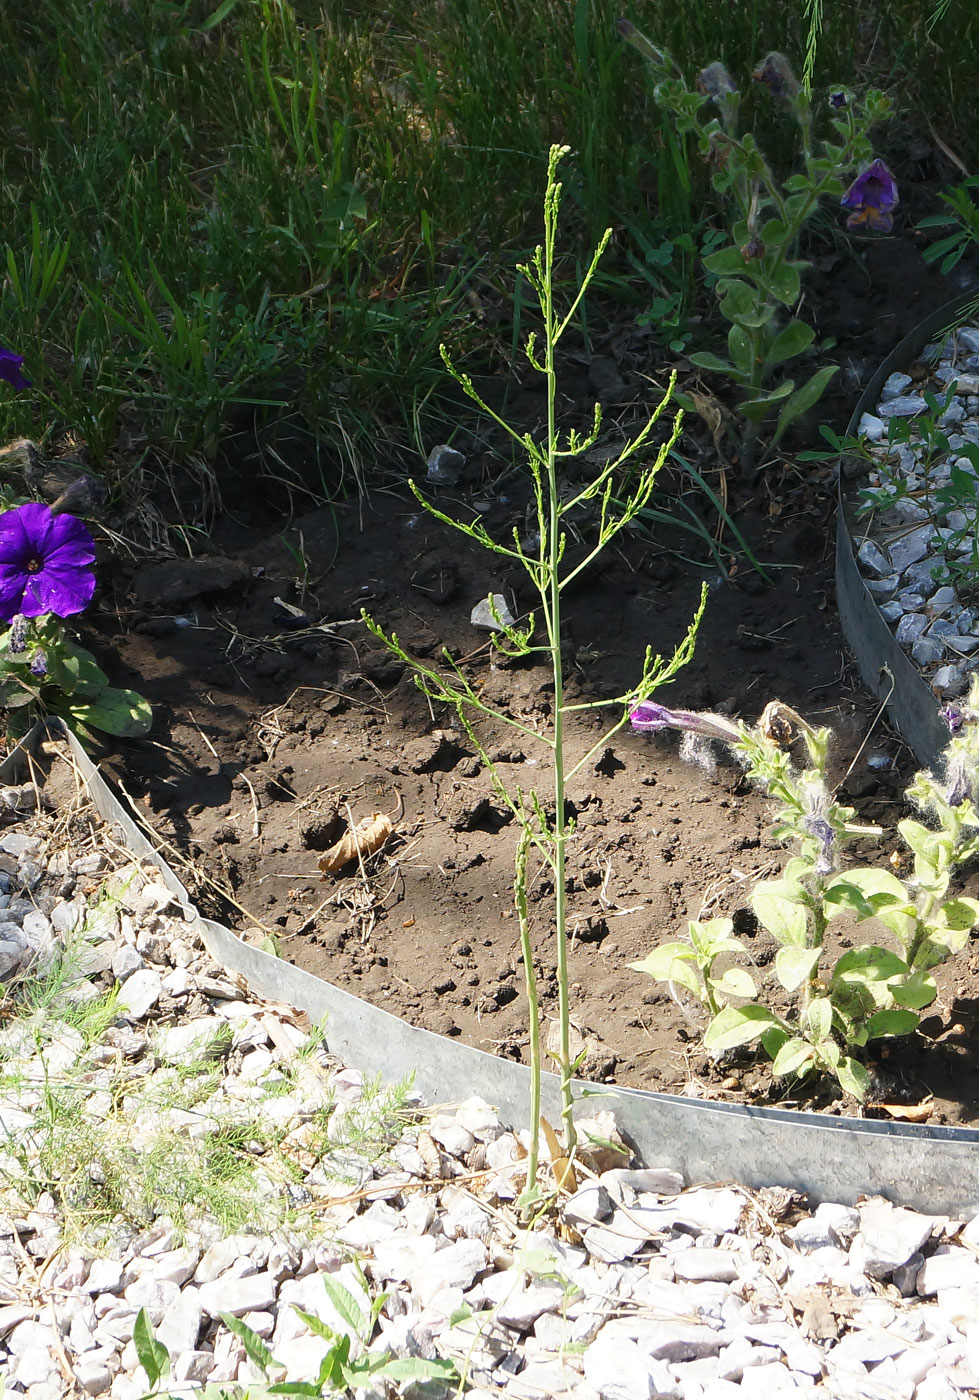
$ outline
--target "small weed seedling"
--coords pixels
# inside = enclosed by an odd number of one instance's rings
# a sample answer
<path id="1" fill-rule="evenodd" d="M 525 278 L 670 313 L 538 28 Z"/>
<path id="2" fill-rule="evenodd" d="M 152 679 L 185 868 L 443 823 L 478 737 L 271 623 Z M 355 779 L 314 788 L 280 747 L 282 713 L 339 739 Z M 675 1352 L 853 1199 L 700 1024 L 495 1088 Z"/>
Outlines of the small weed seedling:
<path id="1" fill-rule="evenodd" d="M 595 758 L 627 720 L 630 707 L 673 677 L 691 654 L 704 599 L 685 639 L 667 662 L 648 647 L 641 676 L 631 694 L 595 704 L 568 704 L 564 698 L 565 664 L 562 652 L 561 625 L 564 591 L 647 506 L 659 471 L 679 433 L 680 415 L 650 463 L 632 475 L 622 501 L 612 500 L 619 467 L 642 452 L 670 397 L 666 396 L 644 428 L 580 490 L 565 492 L 561 472 L 561 460 L 581 456 L 596 442 L 602 417 L 596 404 L 591 431 L 583 437 L 573 431 L 563 440 L 556 419 L 557 397 L 556 348 L 582 300 L 611 231 L 606 232 L 567 311 L 556 309 L 553 291 L 556 242 L 561 189 L 556 170 L 567 148 L 551 148 L 544 206 L 544 242 L 520 271 L 537 296 L 543 320 L 541 348 L 532 334 L 525 347 L 529 364 L 545 380 L 547 435 L 538 443 L 531 434 L 520 434 L 485 403 L 469 378 L 457 371 L 446 351 L 445 364 L 469 397 L 516 441 L 527 457 L 533 484 L 535 517 L 532 546 L 524 546 L 516 527 L 510 544 L 493 539 L 479 521 L 467 525 L 438 510 L 412 485 L 418 499 L 437 519 L 526 571 L 540 600 L 541 638 L 533 613 L 523 626 L 504 624 L 491 596 L 490 614 L 500 622 L 495 644 L 511 658 L 541 656 L 549 666 L 554 689 L 550 728 L 542 735 L 489 704 L 446 651 L 446 675 L 408 656 L 395 635 L 387 633 L 365 613 L 366 626 L 413 669 L 416 685 L 432 699 L 453 707 L 518 826 L 515 891 L 529 1009 L 532 1079 L 531 1132 L 526 1205 L 534 1199 L 539 1146 L 541 1049 L 539 1012 L 528 901 L 528 864 L 533 851 L 553 876 L 560 1047 L 557 1053 L 567 1151 L 574 1150 L 570 997 L 565 863 L 567 842 L 573 831 L 566 805 L 568 781 Z M 519 730 L 524 741 L 544 744 L 550 756 L 553 785 L 550 803 L 536 791 L 511 790 L 490 758 L 476 726 L 485 717 Z M 566 723 L 571 714 L 605 706 L 616 714 L 615 722 L 572 767 L 566 756 Z M 564 517 L 591 503 L 597 514 L 597 533 L 583 560 L 566 566 Z"/>
<path id="2" fill-rule="evenodd" d="M 720 955 L 747 955 L 728 918 L 691 923 L 687 939 L 664 944 L 633 968 L 688 990 L 699 1000 L 705 1012 L 704 1047 L 716 1055 L 759 1041 L 772 1060 L 772 1075 L 801 1079 L 815 1072 L 834 1075 L 844 1090 L 863 1102 L 871 1076 L 860 1055 L 870 1041 L 910 1034 L 938 993 L 932 970 L 966 945 L 979 919 L 979 900 L 948 894 L 952 870 L 979 854 L 979 679 L 975 679 L 968 704 L 946 706 L 941 712 L 950 730 L 944 780 L 920 771 L 907 791 L 909 799 L 930 824 L 908 818 L 897 827 L 914 858 L 913 875 L 905 880 L 886 868 L 840 868 L 841 843 L 875 829 L 854 825 L 854 811 L 834 801 L 825 777 L 830 730 L 812 728 L 792 710 L 773 701 L 754 727 L 713 715 L 668 710 L 652 701 L 636 707 L 631 720 L 638 730 L 680 729 L 697 745 L 717 740 L 734 750 L 751 776 L 778 804 L 773 834 L 794 850 L 780 879 L 758 883 L 750 899 L 755 915 L 779 947 L 773 963 L 778 1007 L 788 997 L 790 1010 L 776 1009 L 747 968 L 735 965 L 715 976 L 714 963 Z M 842 919 L 861 924 L 872 920 L 890 935 L 894 947 L 857 941 L 829 966 L 823 942 L 832 923 Z M 794 768 L 789 749 L 801 741 L 807 766 Z"/>

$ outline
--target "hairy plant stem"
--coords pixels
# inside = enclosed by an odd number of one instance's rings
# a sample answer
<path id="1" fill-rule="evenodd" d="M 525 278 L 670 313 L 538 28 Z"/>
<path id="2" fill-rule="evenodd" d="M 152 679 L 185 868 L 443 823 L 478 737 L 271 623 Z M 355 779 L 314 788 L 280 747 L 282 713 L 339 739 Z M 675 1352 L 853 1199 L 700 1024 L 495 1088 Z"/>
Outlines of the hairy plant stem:
<path id="1" fill-rule="evenodd" d="M 524 965 L 524 976 L 528 1002 L 528 1023 L 531 1078 L 530 1093 L 530 1123 L 539 1125 L 541 1114 L 541 1070 L 542 1066 L 539 1001 L 536 973 L 534 966 L 527 893 L 527 862 L 533 838 L 530 829 L 525 826 L 521 831 L 515 856 L 514 902 L 519 924 L 520 943 Z M 527 1163 L 527 1190 L 532 1190 L 537 1176 L 539 1152 L 539 1131 L 531 1131 Z M 528 1213 L 534 1207 L 529 1202 L 525 1209 Z"/>

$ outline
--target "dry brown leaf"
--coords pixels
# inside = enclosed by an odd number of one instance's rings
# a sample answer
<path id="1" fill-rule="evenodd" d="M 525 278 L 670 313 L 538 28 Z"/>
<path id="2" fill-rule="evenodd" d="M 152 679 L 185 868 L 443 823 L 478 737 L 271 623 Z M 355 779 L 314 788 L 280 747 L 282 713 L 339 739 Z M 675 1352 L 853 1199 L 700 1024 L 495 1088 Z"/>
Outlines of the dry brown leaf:
<path id="1" fill-rule="evenodd" d="M 878 1103 L 873 1106 L 876 1110 L 886 1114 L 892 1119 L 916 1123 L 926 1122 L 932 1115 L 934 1111 L 934 1101 L 929 1101 L 916 1105 L 909 1105 Z"/>
<path id="2" fill-rule="evenodd" d="M 360 821 L 356 828 L 351 829 L 333 846 L 326 851 L 319 861 L 319 869 L 325 874 L 338 872 L 355 859 L 369 856 L 379 850 L 393 833 L 394 827 L 389 817 L 383 813 L 374 813 Z"/>
<path id="3" fill-rule="evenodd" d="M 549 1152 L 551 1169 L 559 1189 L 574 1192 L 577 1188 L 577 1179 L 570 1159 L 565 1153 L 554 1130 L 546 1118 L 542 1117 L 541 1124 Z"/>
<path id="4" fill-rule="evenodd" d="M 423 1128 L 418 1134 L 416 1145 L 425 1165 L 426 1175 L 433 1180 L 442 1176 L 442 1166 L 440 1150 L 429 1133 Z"/>

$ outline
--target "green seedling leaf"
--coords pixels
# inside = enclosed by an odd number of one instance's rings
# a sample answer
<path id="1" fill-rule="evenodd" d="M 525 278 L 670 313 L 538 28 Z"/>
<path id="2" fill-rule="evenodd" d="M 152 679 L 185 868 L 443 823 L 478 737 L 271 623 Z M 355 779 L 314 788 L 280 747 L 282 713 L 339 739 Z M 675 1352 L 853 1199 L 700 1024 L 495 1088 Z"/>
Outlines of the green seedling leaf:
<path id="1" fill-rule="evenodd" d="M 442 1358 L 425 1359 L 418 1357 L 390 1358 L 375 1373 L 392 1380 L 421 1380 L 436 1379 L 451 1382 L 458 1380 L 458 1370 L 452 1361 Z"/>
<path id="2" fill-rule="evenodd" d="M 728 968 L 720 978 L 710 978 L 710 984 L 714 990 L 724 995 L 747 999 L 754 998 L 757 993 L 755 984 L 749 973 L 741 968 Z"/>
<path id="3" fill-rule="evenodd" d="M 835 1072 L 841 1060 L 841 1052 L 839 1047 L 831 1038 L 822 1040 L 816 1048 L 817 1052 L 817 1057 L 822 1063 L 830 1068 Z"/>
<path id="4" fill-rule="evenodd" d="M 852 909 L 859 921 L 876 916 L 906 944 L 913 935 L 916 921 L 916 909 L 908 900 L 907 890 L 900 880 L 889 871 L 867 867 L 856 869 L 834 877 L 828 884 L 824 892 L 824 903 Z"/>
<path id="5" fill-rule="evenodd" d="M 806 1020 L 811 1040 L 818 1043 L 826 1040 L 829 1035 L 832 1025 L 832 1003 L 828 997 L 819 997 L 813 999 L 806 1010 Z"/>
<path id="6" fill-rule="evenodd" d="M 772 1066 L 772 1074 L 780 1079 L 792 1075 L 801 1076 L 809 1072 L 815 1066 L 815 1053 L 811 1044 L 804 1040 L 795 1037 L 785 1040 L 775 1057 Z"/>
<path id="7" fill-rule="evenodd" d="M 917 1027 L 920 1018 L 914 1011 L 901 1009 L 884 1009 L 873 1014 L 866 1022 L 866 1028 L 868 1039 L 909 1034 Z"/>
<path id="8" fill-rule="evenodd" d="M 370 1321 L 370 1312 L 366 1311 L 350 1291 L 330 1274 L 323 1271 L 321 1276 L 326 1293 L 336 1311 L 355 1337 L 365 1342 L 369 1340 L 366 1331 Z"/>
<path id="9" fill-rule="evenodd" d="M 870 1085 L 870 1075 L 865 1066 L 851 1057 L 845 1057 L 840 1063 L 836 1070 L 836 1074 L 842 1089 L 861 1102 L 865 1101 Z"/>
<path id="10" fill-rule="evenodd" d="M 739 405 L 739 409 L 744 416 L 751 418 L 757 418 L 763 416 L 776 404 L 791 394 L 794 388 L 794 381 L 789 379 L 765 393 L 744 401 Z"/>
<path id="11" fill-rule="evenodd" d="M 908 976 L 908 964 L 891 951 L 875 945 L 866 945 L 846 952 L 835 964 L 830 982 L 831 992 L 838 987 L 842 989 L 851 987 L 864 989 L 879 1007 L 890 999 L 889 982 Z M 852 1008 L 852 1013 L 860 1013 L 847 997 L 843 995 L 841 999 L 843 1007 Z"/>
<path id="12" fill-rule="evenodd" d="M 105 687 L 97 699 L 79 704 L 68 702 L 69 713 L 80 723 L 118 737 L 141 737 L 150 731 L 153 720 L 152 709 L 148 702 L 134 691 Z"/>
<path id="13" fill-rule="evenodd" d="M 140 1308 L 134 1323 L 132 1338 L 139 1362 L 146 1374 L 151 1390 L 155 1390 L 162 1378 L 169 1374 L 170 1366 L 170 1357 L 167 1347 L 155 1338 L 145 1308 Z"/>
<path id="14" fill-rule="evenodd" d="M 696 957 L 690 944 L 672 942 L 652 951 L 645 959 L 628 964 L 630 968 L 645 973 L 657 980 L 673 983 L 685 987 L 700 998 L 702 989 L 700 977 L 693 963 Z"/>
<path id="15" fill-rule="evenodd" d="M 736 276 L 745 272 L 747 264 L 738 247 L 731 246 L 711 253 L 703 259 L 705 268 L 710 272 L 723 277 Z"/>
<path id="16" fill-rule="evenodd" d="M 227 1313 L 221 1313 L 220 1317 L 225 1326 L 241 1341 L 248 1357 L 267 1379 L 270 1368 L 279 1365 L 261 1337 L 239 1318 Z"/>
<path id="17" fill-rule="evenodd" d="M 939 914 L 942 923 L 951 930 L 969 932 L 979 924 L 979 901 L 969 897 L 961 896 L 945 902 L 941 907 Z"/>
<path id="18" fill-rule="evenodd" d="M 704 1036 L 704 1047 L 715 1054 L 749 1043 L 759 1038 L 763 1031 L 777 1022 L 774 1014 L 761 1006 L 752 1005 L 741 1008 L 725 1007 L 712 1021 Z"/>
<path id="19" fill-rule="evenodd" d="M 810 410 L 821 398 L 829 382 L 837 372 L 839 367 L 834 365 L 828 365 L 817 370 L 807 382 L 799 387 L 784 405 L 780 413 L 773 439 L 773 446 L 779 442 L 784 433 L 794 420 Z"/>
<path id="20" fill-rule="evenodd" d="M 688 926 L 690 941 L 696 953 L 702 957 L 714 957 L 723 952 L 744 952 L 743 946 L 739 941 L 731 936 L 733 931 L 733 921 L 727 917 L 700 921 L 690 921 Z"/>
<path id="21" fill-rule="evenodd" d="M 731 360 L 736 369 L 748 378 L 752 365 L 752 354 L 750 338 L 745 330 L 741 325 L 735 323 L 730 326 L 728 337 L 728 349 Z"/>
<path id="22" fill-rule="evenodd" d="M 815 332 L 812 327 L 797 319 L 789 322 L 776 337 L 765 353 L 766 365 L 775 366 L 804 352 L 811 344 L 815 337 Z"/>
<path id="23" fill-rule="evenodd" d="M 765 881 L 756 886 L 751 897 L 752 908 L 761 923 L 778 942 L 785 946 L 804 947 L 808 940 L 808 911 L 804 903 L 805 894 L 802 886 L 790 881 Z"/>
<path id="24" fill-rule="evenodd" d="M 764 268 L 760 276 L 761 283 L 771 295 L 785 306 L 792 306 L 797 302 L 801 288 L 799 264 L 783 263 L 773 268 Z"/>
<path id="25" fill-rule="evenodd" d="M 782 986 L 790 993 L 794 992 L 811 977 L 820 959 L 821 949 L 817 947 L 812 949 L 795 946 L 781 948 L 776 954 L 775 961 L 776 974 Z"/>
<path id="26" fill-rule="evenodd" d="M 699 367 L 735 380 L 742 383 L 746 376 L 731 363 L 709 352 L 694 352 L 688 357 L 692 363 Z"/>
<path id="27" fill-rule="evenodd" d="M 762 1032 L 760 1039 L 766 1054 L 774 1061 L 782 1046 L 790 1039 L 789 1033 L 780 1026 L 774 1025 Z"/>
<path id="28" fill-rule="evenodd" d="M 890 984 L 891 997 L 899 1006 L 919 1010 L 932 1004 L 937 996 L 937 985 L 933 978 L 923 969 L 915 968 L 908 977 Z"/>

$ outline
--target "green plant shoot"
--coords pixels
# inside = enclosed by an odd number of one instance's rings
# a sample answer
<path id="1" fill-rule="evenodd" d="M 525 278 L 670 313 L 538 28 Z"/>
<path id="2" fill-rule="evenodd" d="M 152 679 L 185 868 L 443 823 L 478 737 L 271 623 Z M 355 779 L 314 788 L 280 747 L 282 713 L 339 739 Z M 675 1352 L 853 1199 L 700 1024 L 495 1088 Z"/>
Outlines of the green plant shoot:
<path id="1" fill-rule="evenodd" d="M 532 481 L 536 528 L 534 546 L 523 545 L 516 527 L 510 542 L 493 539 L 481 522 L 464 523 L 438 509 L 411 483 L 417 499 L 438 520 L 527 571 L 540 605 L 522 624 L 504 624 L 490 597 L 491 615 L 500 621 L 495 644 L 506 656 L 541 658 L 552 674 L 553 697 L 550 726 L 541 735 L 485 701 L 461 667 L 444 651 L 445 671 L 439 671 L 409 656 L 395 637 L 364 613 L 368 628 L 412 668 L 416 685 L 433 700 L 453 707 L 519 829 L 515 891 L 523 944 L 525 983 L 530 1010 L 532 1089 L 531 1145 L 524 1205 L 536 1199 L 541 1061 L 537 995 L 527 902 L 527 863 L 533 853 L 553 876 L 554 898 L 552 913 L 555 937 L 560 1047 L 556 1055 L 567 1151 L 574 1151 L 573 1085 L 565 864 L 567 842 L 574 836 L 566 801 L 568 784 L 627 721 L 630 708 L 671 678 L 691 656 L 705 597 L 683 641 L 667 661 L 647 647 L 641 675 L 630 694 L 592 704 L 567 704 L 561 634 L 564 591 L 648 505 L 660 469 L 679 433 L 682 415 L 678 413 L 669 432 L 640 470 L 630 474 L 625 491 L 616 499 L 613 494 L 621 467 L 649 447 L 652 430 L 668 406 L 669 392 L 641 431 L 577 491 L 563 491 L 562 461 L 585 454 L 600 434 L 601 412 L 597 404 L 589 433 L 558 432 L 556 351 L 585 294 L 612 231 L 601 239 L 569 307 L 558 309 L 553 290 L 561 186 L 556 174 L 567 147 L 553 146 L 550 153 L 544 208 L 544 241 L 519 271 L 538 299 L 542 321 L 541 335 L 531 334 L 524 348 L 529 365 L 544 378 L 547 418 L 543 441 L 516 430 L 493 410 L 443 348 L 445 366 L 470 398 L 512 437 L 526 455 Z M 482 720 L 496 721 L 519 730 L 524 741 L 543 743 L 550 759 L 552 787 L 549 799 L 536 791 L 510 790 L 489 756 L 479 728 Z M 615 712 L 614 722 L 572 767 L 566 753 L 566 725 L 570 714 L 605 707 Z M 565 562 L 565 516 L 591 506 L 594 530 L 585 557 L 572 565 Z"/>

